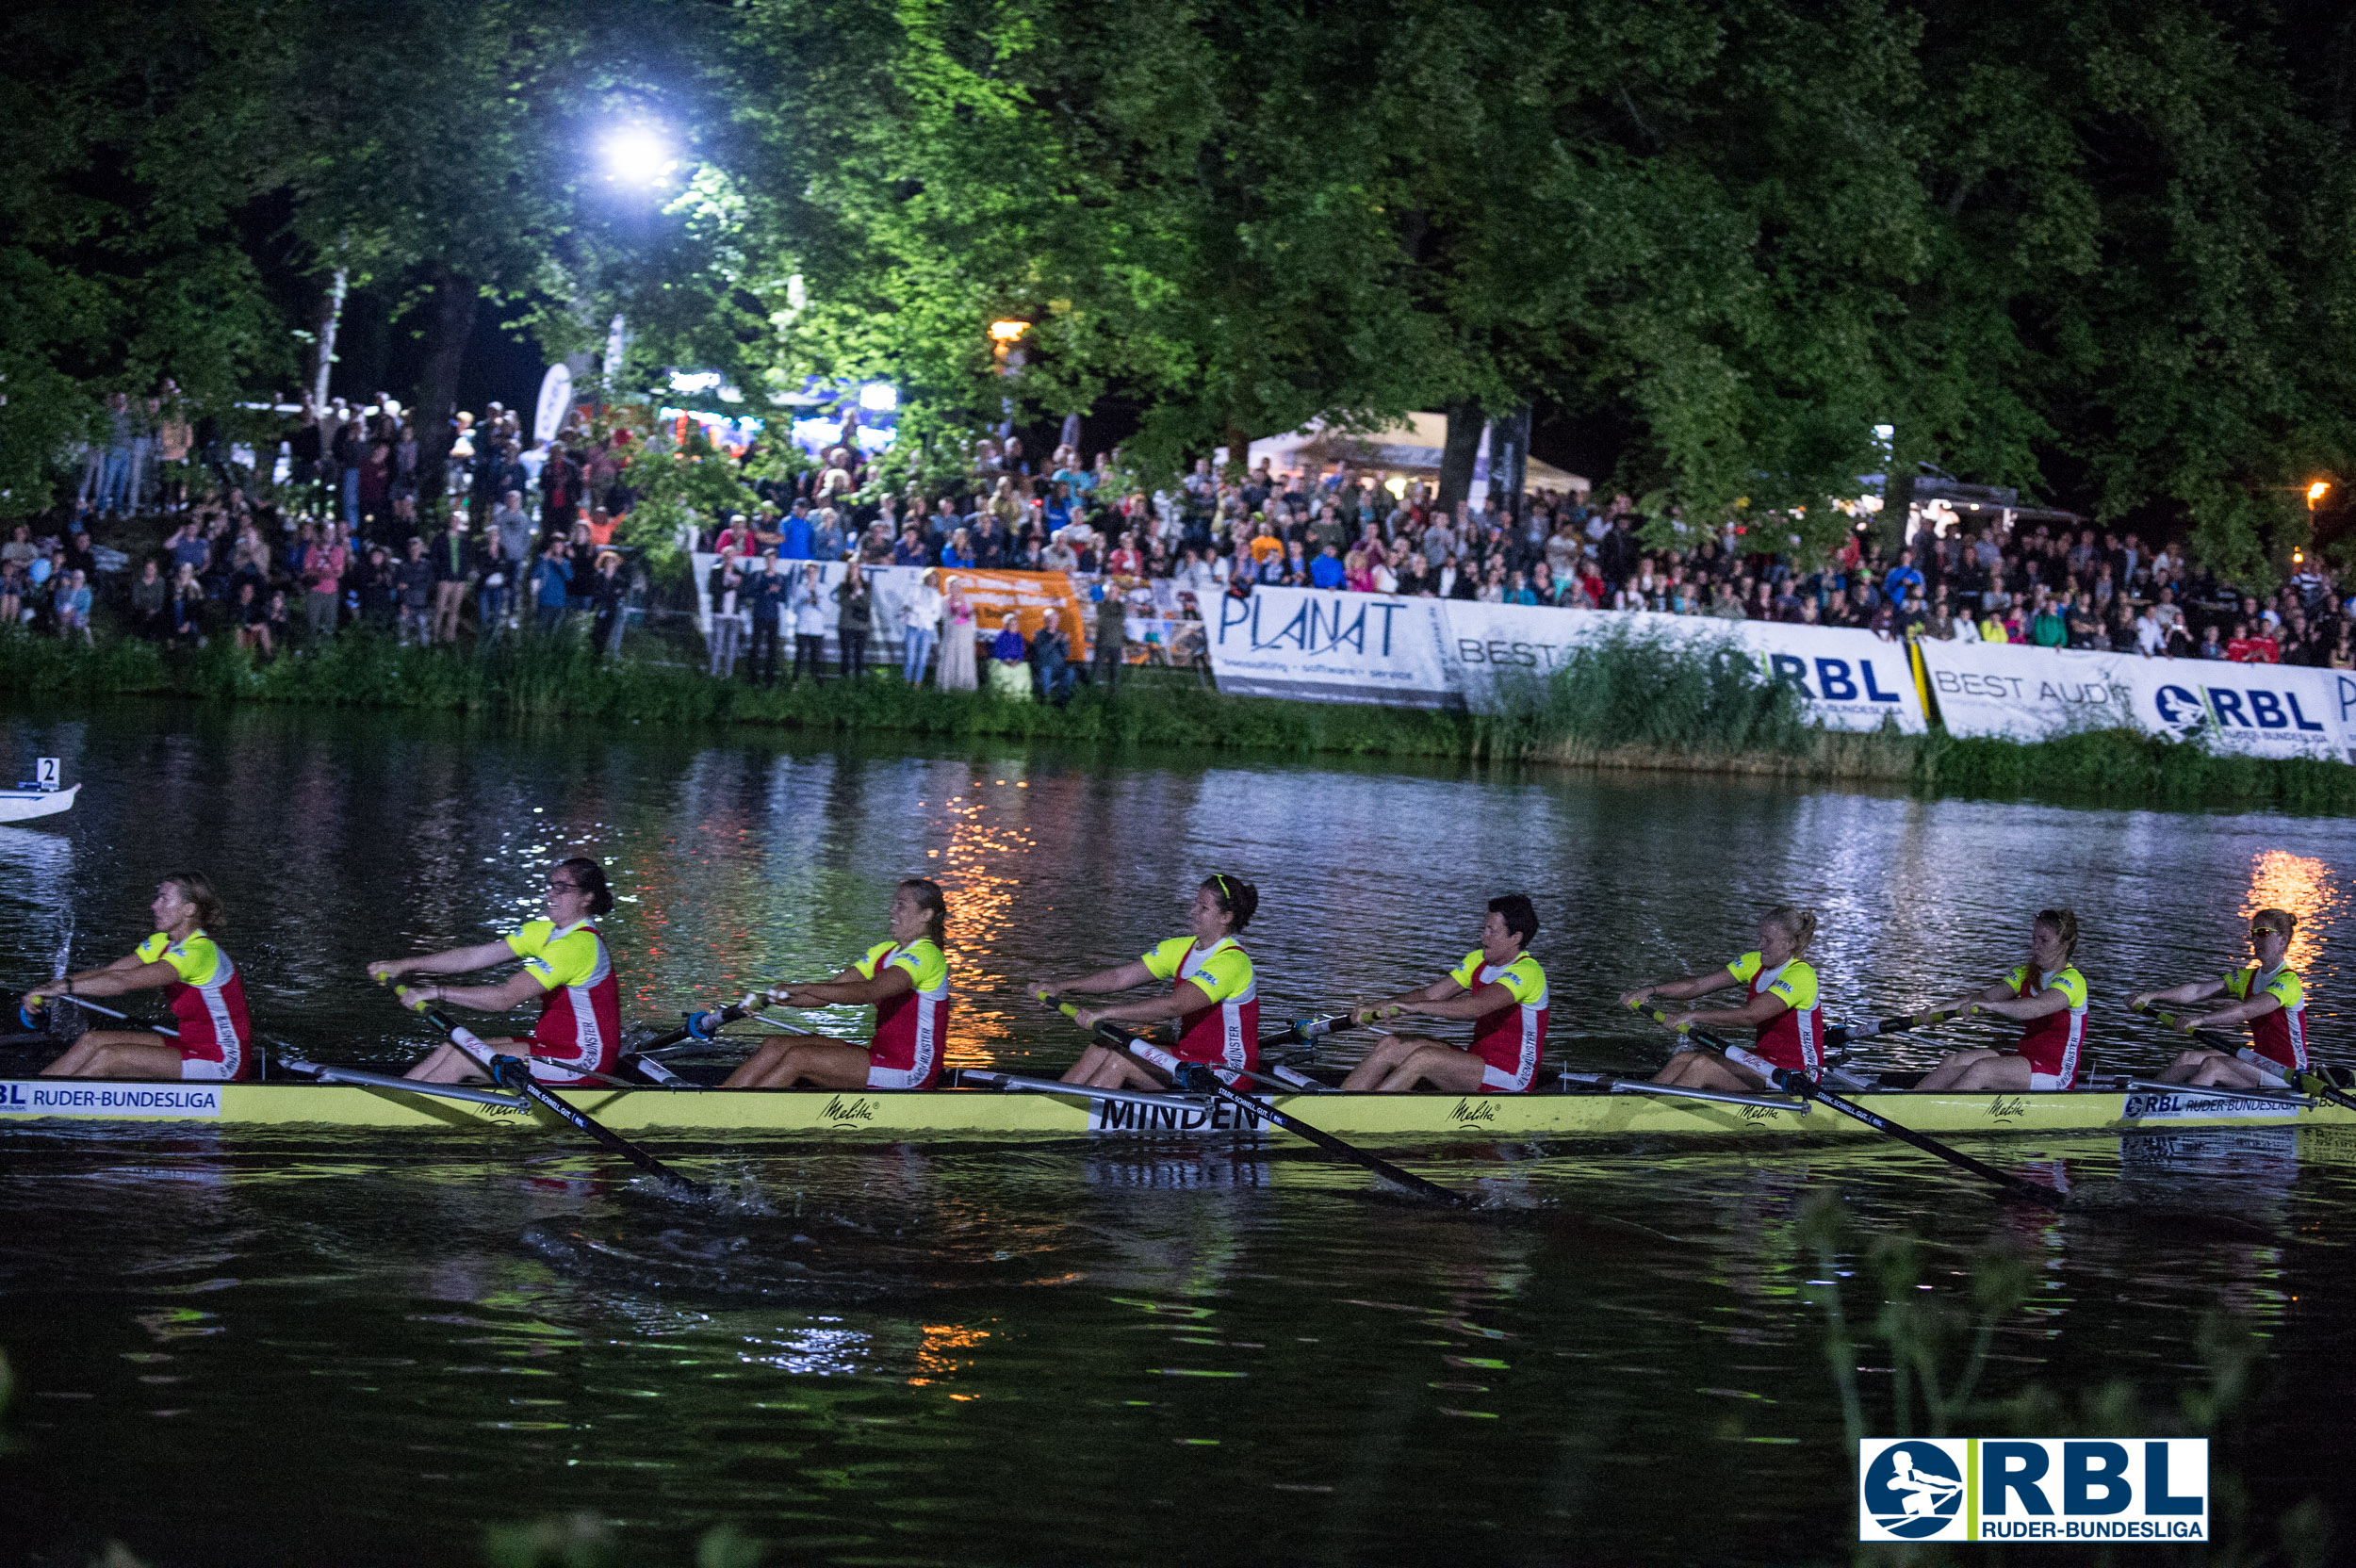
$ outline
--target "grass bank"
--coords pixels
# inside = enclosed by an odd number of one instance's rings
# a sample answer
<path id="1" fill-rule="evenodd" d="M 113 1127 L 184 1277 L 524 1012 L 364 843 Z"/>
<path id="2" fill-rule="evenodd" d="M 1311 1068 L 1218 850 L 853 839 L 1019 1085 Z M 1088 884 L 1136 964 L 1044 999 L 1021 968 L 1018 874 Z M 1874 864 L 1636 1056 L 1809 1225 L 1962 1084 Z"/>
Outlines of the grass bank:
<path id="1" fill-rule="evenodd" d="M 1368 706 L 1299 703 L 1228 696 L 1170 679 L 1127 681 L 1117 698 L 1086 689 L 1065 709 L 905 687 L 893 674 L 764 690 L 710 680 L 694 668 L 632 657 L 600 666 L 579 641 L 515 638 L 485 653 L 399 648 L 384 639 L 350 633 L 318 651 L 260 667 L 228 643 L 172 653 L 126 639 L 90 648 L 0 629 L 0 692 L 34 698 L 130 694 L 335 707 L 398 708 L 603 721 L 760 725 L 827 733 L 853 731 L 1218 749 L 1300 757 L 1326 754 L 1531 761 L 1574 767 L 1756 775 L 1807 782 L 1880 784 L 1921 792 L 2176 808 L 2230 808 L 2356 814 L 2356 768 L 2335 762 L 2244 758 L 2114 729 L 2031 744 L 1948 736 L 1832 732 L 1809 727 L 1799 696 L 1730 649 L 1678 652 L 1629 638 L 1579 649 L 1554 675 L 1501 693 L 1501 712 L 1480 716 Z"/>

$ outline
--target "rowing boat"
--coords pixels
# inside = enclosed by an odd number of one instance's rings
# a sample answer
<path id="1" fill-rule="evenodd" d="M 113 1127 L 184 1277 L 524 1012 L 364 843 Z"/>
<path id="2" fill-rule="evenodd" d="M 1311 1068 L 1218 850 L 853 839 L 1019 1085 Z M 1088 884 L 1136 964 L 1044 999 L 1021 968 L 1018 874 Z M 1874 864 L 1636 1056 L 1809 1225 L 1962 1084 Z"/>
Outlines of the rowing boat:
<path id="1" fill-rule="evenodd" d="M 1076 1137 L 1174 1134 L 1286 1138 L 1272 1123 L 1229 1103 L 1183 1095 L 1090 1094 L 1027 1086 L 1020 1090 L 990 1087 L 839 1091 L 649 1087 L 566 1089 L 560 1097 L 615 1131 L 706 1136 Z M 1508 1095 L 1324 1093 L 1273 1096 L 1268 1102 L 1342 1137 L 1420 1141 L 1679 1137 L 1863 1140 L 1877 1135 L 1853 1119 L 1764 1095 L 1737 1102 L 1612 1092 L 1604 1088 Z M 0 1079 L 0 1124 L 182 1124 L 246 1128 L 558 1128 L 554 1116 L 490 1092 L 462 1101 L 386 1086 L 302 1082 L 208 1083 Z M 2121 1134 L 2217 1128 L 2297 1127 L 2356 1130 L 2356 1111 L 2302 1099 L 2189 1089 L 2168 1092 L 2122 1087 L 2023 1094 L 1860 1092 L 1848 1097 L 1913 1129 L 1942 1135 Z"/>

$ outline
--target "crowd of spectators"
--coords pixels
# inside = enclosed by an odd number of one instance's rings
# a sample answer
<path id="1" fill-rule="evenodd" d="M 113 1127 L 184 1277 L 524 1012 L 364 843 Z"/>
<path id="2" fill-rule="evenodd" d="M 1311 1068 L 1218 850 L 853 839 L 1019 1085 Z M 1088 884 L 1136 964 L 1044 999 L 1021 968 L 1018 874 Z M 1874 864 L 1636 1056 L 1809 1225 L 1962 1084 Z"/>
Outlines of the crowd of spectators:
<path id="1" fill-rule="evenodd" d="M 1065 571 L 1099 601 L 1166 579 L 1185 612 L 1268 585 L 1856 628 L 1877 633 L 2350 668 L 2351 610 L 2330 575 L 2306 563 L 2265 601 L 2188 564 L 2182 547 L 2048 519 L 2011 528 L 1947 512 L 1893 552 L 1857 533 L 1822 560 L 1756 549 L 1738 527 L 1644 529 L 1628 496 L 1536 495 L 1439 507 L 1430 482 L 1389 480 L 1342 465 L 1218 474 L 1206 458 L 1176 483 L 1150 491 L 1109 451 L 1088 461 L 1070 444 L 1034 464 L 1018 435 L 978 442 L 972 466 L 951 483 L 888 485 L 860 446 L 854 414 L 814 462 L 758 463 L 759 450 L 735 454 L 751 474 L 744 511 L 700 519 L 691 545 L 711 552 L 709 670 L 764 683 L 818 675 L 824 643 L 834 634 L 841 673 L 863 673 L 875 617 L 863 566 L 937 567 L 902 633 L 905 675 L 920 679 L 933 649 L 971 635 L 989 676 L 1006 629 L 975 624 L 956 585 L 960 568 Z M 0 616 L 88 639 L 100 581 L 133 633 L 170 643 L 231 633 L 266 656 L 367 623 L 406 643 L 443 644 L 587 619 L 597 647 L 610 650 L 646 584 L 614 531 L 635 502 L 630 465 L 646 437 L 570 429 L 545 446 L 526 443 L 515 414 L 498 405 L 456 416 L 441 489 L 451 504 L 431 526 L 420 520 L 416 422 L 392 399 L 301 410 L 270 465 L 239 465 L 206 421 L 187 422 L 169 384 L 143 405 L 117 397 L 106 439 L 91 448 L 68 526 L 42 539 L 22 526 L 0 552 Z M 172 526 L 160 549 L 135 563 L 91 544 L 89 529 L 136 513 Z M 1026 641 L 1035 694 L 1056 688 Z M 808 567 L 834 561 L 855 568 L 830 584 Z"/>

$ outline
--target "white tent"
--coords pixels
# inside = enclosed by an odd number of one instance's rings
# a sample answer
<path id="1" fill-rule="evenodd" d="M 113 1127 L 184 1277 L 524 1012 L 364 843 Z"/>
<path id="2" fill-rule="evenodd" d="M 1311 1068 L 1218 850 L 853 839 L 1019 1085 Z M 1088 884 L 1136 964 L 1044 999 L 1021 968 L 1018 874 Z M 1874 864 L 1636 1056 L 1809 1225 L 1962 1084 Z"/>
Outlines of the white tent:
<path id="1" fill-rule="evenodd" d="M 1347 464 L 1354 473 L 1374 473 L 1383 483 L 1435 480 L 1440 470 L 1446 434 L 1446 415 L 1415 412 L 1402 423 L 1362 433 L 1329 429 L 1321 419 L 1295 432 L 1251 442 L 1247 466 L 1257 469 L 1265 459 L 1273 473 L 1294 468 L 1315 471 L 1332 464 Z M 1532 458 L 1528 461 L 1524 487 L 1526 494 L 1542 491 L 1586 496 L 1592 482 Z M 1471 495 L 1476 503 L 1485 498 L 1489 480 L 1488 433 L 1485 428 L 1475 465 Z"/>

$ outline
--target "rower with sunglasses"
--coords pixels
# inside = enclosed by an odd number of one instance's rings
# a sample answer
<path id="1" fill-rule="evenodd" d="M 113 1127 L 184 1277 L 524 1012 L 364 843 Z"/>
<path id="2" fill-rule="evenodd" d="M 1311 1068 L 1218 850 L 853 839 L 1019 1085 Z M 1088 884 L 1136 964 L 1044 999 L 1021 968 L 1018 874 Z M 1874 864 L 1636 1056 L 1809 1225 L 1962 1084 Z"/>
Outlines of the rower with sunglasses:
<path id="1" fill-rule="evenodd" d="M 2206 1015 L 2182 1018 L 2175 1026 L 2184 1034 L 2248 1024 L 2252 1042 L 2233 1054 L 2207 1048 L 2184 1051 L 2162 1076 L 2162 1081 L 2199 1086 L 2255 1087 L 2282 1086 L 2290 1073 L 2308 1070 L 2310 1062 L 2304 1021 L 2306 1000 L 2301 977 L 2286 964 L 2287 950 L 2296 926 L 2296 917 L 2286 910 L 2266 907 L 2251 917 L 2249 938 L 2256 962 L 2215 977 L 2137 994 L 2129 1005 L 2138 1011 L 2153 1004 L 2195 1004 L 2225 993 L 2233 1004 Z"/>
<path id="2" fill-rule="evenodd" d="M 523 967 L 497 985 L 451 986 L 438 982 L 408 988 L 411 1000 L 499 1014 L 537 997 L 541 1013 L 531 1037 L 484 1039 L 493 1050 L 526 1054 L 534 1079 L 547 1084 L 577 1084 L 588 1075 L 612 1074 L 617 1064 L 621 1034 L 617 977 L 594 919 L 612 909 L 613 896 L 601 866 L 588 858 L 572 858 L 551 868 L 545 894 L 546 915 L 492 942 L 368 966 L 371 977 L 384 984 L 406 974 L 462 975 L 520 958 Z M 445 1043 L 405 1075 L 414 1080 L 445 1084 L 485 1078 L 480 1064 L 454 1044 Z"/>

